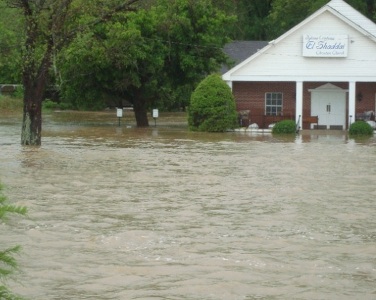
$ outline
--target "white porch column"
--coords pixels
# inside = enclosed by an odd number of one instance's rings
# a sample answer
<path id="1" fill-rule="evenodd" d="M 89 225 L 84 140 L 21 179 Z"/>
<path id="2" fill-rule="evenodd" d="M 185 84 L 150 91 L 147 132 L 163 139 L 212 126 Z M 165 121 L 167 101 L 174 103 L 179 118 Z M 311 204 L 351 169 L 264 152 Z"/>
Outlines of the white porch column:
<path id="1" fill-rule="evenodd" d="M 355 113 L 356 87 L 356 82 L 349 82 L 349 107 L 348 116 L 349 126 L 353 123 L 355 122 L 355 117 L 356 117 Z"/>
<path id="2" fill-rule="evenodd" d="M 233 89 L 232 82 L 233 81 L 226 81 L 227 85 L 229 86 L 231 90 Z"/>
<path id="3" fill-rule="evenodd" d="M 300 129 L 302 129 L 303 108 L 303 82 L 301 81 L 297 81 L 296 84 L 296 122 Z M 299 125 L 298 123 L 299 121 Z"/>

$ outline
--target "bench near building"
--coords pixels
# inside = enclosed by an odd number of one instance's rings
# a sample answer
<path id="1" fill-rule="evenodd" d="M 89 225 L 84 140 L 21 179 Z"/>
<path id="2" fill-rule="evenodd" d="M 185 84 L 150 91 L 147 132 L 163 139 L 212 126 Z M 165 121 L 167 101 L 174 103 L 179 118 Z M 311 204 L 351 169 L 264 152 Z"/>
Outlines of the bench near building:
<path id="1" fill-rule="evenodd" d="M 347 129 L 351 123 L 366 116 L 373 118 L 376 104 L 376 24 L 342 0 L 332 0 L 327 4 L 293 28 L 223 74 L 222 77 L 232 89 L 243 126 L 255 123 L 261 128 L 266 128 L 271 124 L 283 119 L 294 119 L 301 129 Z"/>

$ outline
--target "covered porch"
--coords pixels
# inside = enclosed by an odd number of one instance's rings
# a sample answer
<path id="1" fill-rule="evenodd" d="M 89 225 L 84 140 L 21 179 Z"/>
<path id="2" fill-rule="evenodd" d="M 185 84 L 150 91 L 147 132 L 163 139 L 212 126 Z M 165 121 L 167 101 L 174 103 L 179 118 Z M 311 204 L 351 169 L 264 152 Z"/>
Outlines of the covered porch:
<path id="1" fill-rule="evenodd" d="M 241 127 L 246 127 L 252 124 L 256 124 L 260 128 L 268 128 L 269 125 L 285 119 L 295 120 L 300 129 L 329 129 L 344 130 L 348 129 L 351 124 L 357 120 L 366 118 L 374 120 L 374 114 L 376 102 L 376 82 L 357 82 L 353 81 L 345 82 L 300 81 L 290 82 L 277 81 L 273 82 L 246 82 L 234 81 L 231 87 L 233 91 L 239 115 L 239 122 Z"/>

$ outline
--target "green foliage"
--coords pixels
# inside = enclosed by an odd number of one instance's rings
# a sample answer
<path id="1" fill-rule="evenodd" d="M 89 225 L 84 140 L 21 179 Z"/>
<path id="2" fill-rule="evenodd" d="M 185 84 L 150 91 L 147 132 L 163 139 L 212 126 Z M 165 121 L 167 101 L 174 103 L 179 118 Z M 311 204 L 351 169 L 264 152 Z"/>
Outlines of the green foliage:
<path id="1" fill-rule="evenodd" d="M 227 26 L 230 37 L 234 40 L 268 40 L 267 34 L 268 30 L 267 17 L 271 10 L 272 6 L 273 0 L 239 0 L 235 1 L 223 0 L 216 0 L 214 4 L 229 14 L 236 16 L 236 21 L 231 26 Z"/>
<path id="2" fill-rule="evenodd" d="M 167 51 L 165 55 L 163 72 L 166 76 L 165 82 L 171 91 L 175 91 L 179 88 L 180 96 L 190 95 L 199 82 L 201 82 L 205 77 L 219 69 L 221 65 L 227 61 L 227 59 L 222 50 L 224 45 L 229 41 L 227 29 L 234 23 L 235 18 L 224 11 L 213 6 L 212 1 L 205 0 L 201 1 L 189 1 L 185 0 L 173 1 L 174 5 L 168 0 L 162 0 L 156 9 L 159 15 L 163 16 L 160 21 L 158 26 L 164 29 L 158 32 L 165 43 Z M 181 106 L 189 105 L 189 97 L 186 97 Z"/>
<path id="3" fill-rule="evenodd" d="M 282 0 L 274 0 L 272 5 L 272 9 L 267 18 L 268 27 L 269 31 L 267 36 L 272 39 L 276 38 L 303 20 L 311 13 L 312 13 L 311 9 L 312 3 L 317 2 L 317 0 L 300 1 Z"/>
<path id="4" fill-rule="evenodd" d="M 140 35 L 142 30 L 147 37 L 152 37 L 154 33 L 147 30 L 155 31 L 153 19 L 154 15 L 139 12 L 128 14 L 122 22 L 122 15 L 112 22 L 96 26 L 92 32 L 87 32 L 78 36 L 70 46 L 62 53 L 60 61 L 62 76 L 66 80 L 62 89 L 62 95 L 65 102 L 69 102 L 79 109 L 89 109 L 93 110 L 102 109 L 106 106 L 105 100 L 112 96 L 116 98 L 121 97 L 133 103 L 135 96 L 131 89 L 137 89 L 143 86 L 145 94 L 152 85 L 155 90 L 158 85 L 156 79 L 159 70 L 163 64 L 159 53 L 163 48 L 159 41 L 146 39 Z"/>
<path id="5" fill-rule="evenodd" d="M 356 121 L 350 125 L 349 132 L 350 136 L 372 136 L 374 132 L 373 127 L 372 129 L 371 125 L 364 121 Z"/>
<path id="6" fill-rule="evenodd" d="M 296 126 L 295 121 L 291 120 L 282 120 L 284 121 L 277 122 L 274 126 L 272 130 L 272 133 L 275 134 L 295 134 L 296 132 Z"/>
<path id="7" fill-rule="evenodd" d="M 17 84 L 21 83 L 21 73 L 22 69 L 21 64 L 22 61 L 21 56 L 21 48 L 23 37 L 23 31 L 19 29 L 23 27 L 22 19 L 17 10 L 10 8 L 5 5 L 4 1 L 0 1 L 0 72 L 0 83 L 5 84 Z"/>
<path id="8" fill-rule="evenodd" d="M 121 98 L 127 100 L 134 105 L 135 110 L 140 106 L 146 108 L 159 107 L 171 110 L 177 110 L 188 105 L 190 95 L 198 83 L 206 76 L 212 72 L 218 70 L 221 64 L 227 59 L 222 50 L 224 44 L 228 42 L 226 27 L 233 19 L 224 12 L 213 6 L 211 0 L 205 0 L 194 2 L 187 0 L 157 0 L 147 9 L 141 9 L 133 13 L 118 16 L 105 24 L 99 24 L 90 31 L 80 34 L 59 58 L 59 64 L 63 80 L 62 93 L 64 100 L 71 103 L 78 108 L 103 108 L 99 105 L 109 98 Z"/>
<path id="9" fill-rule="evenodd" d="M 303 1 L 289 0 L 272 0 L 271 8 L 266 17 L 265 24 L 267 33 L 266 36 L 268 40 L 274 39 L 287 31 L 329 2 L 329 0 L 307 0 Z M 371 18 L 372 18 L 372 12 L 367 11 L 366 0 L 346 0 L 346 2 L 364 14 Z"/>
<path id="10" fill-rule="evenodd" d="M 24 95 L 24 89 L 22 85 L 18 85 L 15 90 L 12 94 L 11 96 L 14 98 L 23 99 Z"/>
<path id="11" fill-rule="evenodd" d="M 192 94 L 190 104 L 188 111 L 188 122 L 191 130 L 214 132 L 223 132 L 227 130 L 235 128 L 237 125 L 237 117 L 235 101 L 231 91 L 227 84 L 223 81 L 219 75 L 214 74 L 205 78 L 198 86 Z"/>
<path id="12" fill-rule="evenodd" d="M 12 274 L 17 268 L 17 262 L 13 256 L 21 250 L 20 246 L 13 246 L 15 247 L 8 248 L 4 250 L 0 250 L 0 299 L 9 300 L 15 300 L 20 298 L 13 294 L 4 284 L 4 280 Z M 24 215 L 27 213 L 26 207 L 11 205 L 7 203 L 7 198 L 2 194 L 3 186 L 0 182 L 0 220 L 6 220 L 7 215 L 10 213 L 14 213 Z"/>
<path id="13" fill-rule="evenodd" d="M 19 297 L 11 292 L 11 291 L 4 286 L 0 286 L 0 299 L 3 300 L 21 300 L 24 298 Z"/>

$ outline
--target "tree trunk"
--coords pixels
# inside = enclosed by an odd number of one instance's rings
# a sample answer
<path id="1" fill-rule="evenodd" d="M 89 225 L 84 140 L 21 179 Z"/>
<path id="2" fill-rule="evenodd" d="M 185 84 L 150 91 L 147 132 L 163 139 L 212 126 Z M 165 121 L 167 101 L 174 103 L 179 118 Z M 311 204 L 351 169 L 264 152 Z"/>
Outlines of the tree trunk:
<path id="1" fill-rule="evenodd" d="M 25 69 L 23 76 L 24 95 L 23 104 L 23 119 L 21 137 L 21 145 L 28 145 L 37 146 L 41 145 L 42 116 L 42 104 L 43 96 L 47 82 L 48 76 L 48 70 L 51 60 L 51 53 L 52 45 L 48 47 L 40 66 L 38 74 L 35 78 L 32 75 L 32 69 Z"/>
<path id="2" fill-rule="evenodd" d="M 144 99 L 140 93 L 137 93 L 136 98 L 134 102 L 134 110 L 137 126 L 138 127 L 148 127 L 149 125 L 147 114 L 147 103 L 146 99 Z"/>
<path id="3" fill-rule="evenodd" d="M 47 84 L 48 72 L 51 61 L 52 42 L 50 42 L 45 53 L 36 76 L 33 76 L 33 72 L 35 63 L 33 61 L 28 68 L 24 68 L 23 77 L 24 94 L 23 105 L 23 119 L 21 137 L 21 145 L 33 145 L 37 146 L 41 145 L 42 115 L 42 105 L 43 95 Z"/>
<path id="4" fill-rule="evenodd" d="M 42 100 L 43 91 L 34 90 L 31 88 L 25 86 L 24 104 L 23 111 L 23 119 L 21 137 L 21 145 L 33 145 L 37 146 L 41 145 L 42 116 L 41 106 Z"/>
<path id="5" fill-rule="evenodd" d="M 49 68 L 51 64 L 51 59 L 53 44 L 52 38 L 48 40 L 46 49 L 43 58 L 40 63 L 38 69 L 35 67 L 38 65 L 33 55 L 35 50 L 32 41 L 26 48 L 29 50 L 24 58 L 30 62 L 24 66 L 23 75 L 24 96 L 23 105 L 23 119 L 21 137 L 21 145 L 28 145 L 37 146 L 41 145 L 42 115 L 42 102 L 45 89 L 47 84 Z"/>

